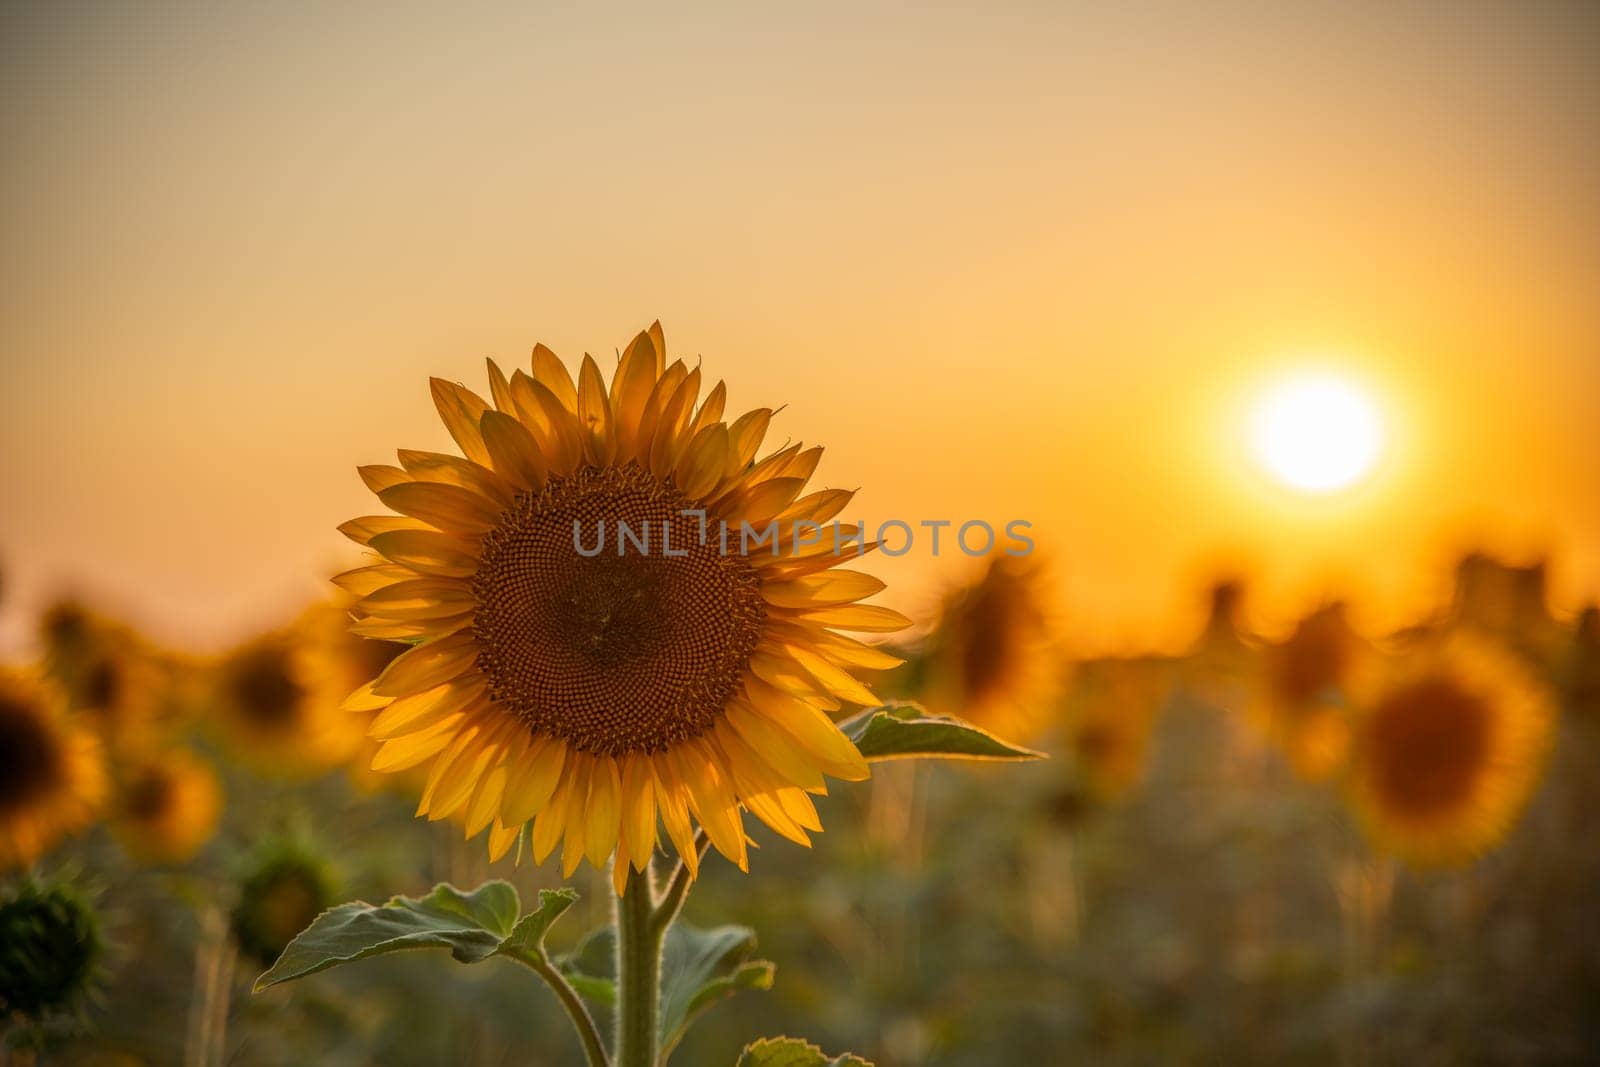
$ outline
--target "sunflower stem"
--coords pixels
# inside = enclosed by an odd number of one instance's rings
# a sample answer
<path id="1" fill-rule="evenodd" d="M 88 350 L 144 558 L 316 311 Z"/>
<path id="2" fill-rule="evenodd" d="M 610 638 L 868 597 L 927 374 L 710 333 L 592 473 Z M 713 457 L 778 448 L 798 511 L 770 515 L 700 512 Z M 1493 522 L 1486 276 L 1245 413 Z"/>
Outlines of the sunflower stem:
<path id="1" fill-rule="evenodd" d="M 616 898 L 618 998 L 617 1013 L 617 1067 L 656 1067 L 659 1053 L 658 1023 L 661 959 L 665 925 L 657 926 L 652 860 L 643 871 L 630 870 L 623 893 Z"/>
<path id="2" fill-rule="evenodd" d="M 652 925 L 663 937 L 681 910 L 693 880 L 689 865 L 680 858 L 667 888 L 657 904 L 651 918 Z M 709 837 L 702 828 L 697 833 L 693 843 L 697 857 L 703 857 L 708 849 Z"/>
<path id="3" fill-rule="evenodd" d="M 567 979 L 549 959 L 546 953 L 542 949 L 532 952 L 519 952 L 512 954 L 514 958 L 536 972 L 553 990 L 577 1031 L 583 1046 L 588 1067 L 611 1067 L 610 1060 L 593 1017 L 579 995 Z"/>

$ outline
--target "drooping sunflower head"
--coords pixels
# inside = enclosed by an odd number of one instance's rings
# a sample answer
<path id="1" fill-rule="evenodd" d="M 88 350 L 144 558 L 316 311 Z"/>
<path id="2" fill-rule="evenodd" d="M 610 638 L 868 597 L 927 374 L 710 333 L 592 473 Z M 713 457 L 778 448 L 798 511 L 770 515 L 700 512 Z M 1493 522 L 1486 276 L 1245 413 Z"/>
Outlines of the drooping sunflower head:
<path id="1" fill-rule="evenodd" d="M 90 733 L 66 719 L 58 689 L 42 680 L 0 668 L 0 869 L 26 865 L 47 851 L 60 838 L 90 824 L 106 794 L 105 771 L 99 744 Z"/>
<path id="2" fill-rule="evenodd" d="M 1370 664 L 1370 651 L 1349 624 L 1344 604 L 1335 602 L 1314 611 L 1301 620 L 1287 639 L 1262 649 L 1249 703 L 1252 718 L 1268 737 L 1281 746 L 1295 772 L 1308 781 L 1323 781 L 1338 771 L 1347 757 L 1350 737 L 1348 707 L 1351 690 L 1360 687 Z"/>
<path id="3" fill-rule="evenodd" d="M 1158 660 L 1108 659 L 1081 664 L 1065 707 L 1064 734 L 1066 751 L 1087 795 L 1098 802 L 1110 802 L 1123 796 L 1138 783 L 1144 773 L 1151 736 L 1172 684 L 1164 667 Z"/>
<path id="4" fill-rule="evenodd" d="M 293 835 L 274 835 L 261 842 L 244 860 L 240 869 L 238 896 L 231 918 L 231 930 L 241 953 L 262 966 L 271 966 L 291 940 L 337 900 L 338 881 L 329 863 L 307 839 Z"/>
<path id="5" fill-rule="evenodd" d="M 189 860 L 215 833 L 222 807 L 222 790 L 214 770 L 192 754 L 179 748 L 128 760 L 120 767 L 111 820 L 113 831 L 131 856 L 143 863 L 174 864 Z"/>
<path id="6" fill-rule="evenodd" d="M 1552 716 L 1549 697 L 1512 656 L 1483 642 L 1459 637 L 1437 647 L 1421 650 L 1394 665 L 1384 681 L 1362 702 L 1356 720 L 1348 787 L 1352 803 L 1374 842 L 1415 864 L 1427 866 L 1464 863 L 1501 841 L 1511 827 L 1538 781 L 1551 736 Z"/>
<path id="7" fill-rule="evenodd" d="M 62 880 L 40 881 L 27 877 L 0 896 L 0 1017 L 13 1014 L 33 1024 L 51 1017 L 75 1013 L 93 989 L 104 947 L 101 922 L 94 906 L 83 892 Z"/>
<path id="8" fill-rule="evenodd" d="M 820 826 L 808 794 L 824 791 L 824 776 L 862 779 L 867 766 L 828 715 L 844 705 L 876 702 L 854 672 L 899 662 L 838 630 L 888 632 L 906 624 L 895 611 L 857 603 L 883 589 L 881 581 L 835 566 L 866 551 L 856 524 L 833 524 L 853 494 L 833 489 L 803 494 L 822 450 L 793 445 L 757 458 L 772 412 L 762 408 L 727 422 L 721 382 L 701 400 L 701 371 L 667 362 L 659 326 L 633 339 L 607 386 L 594 359 L 585 356 L 576 384 L 553 352 L 537 346 L 530 370 L 507 376 L 490 361 L 490 401 L 459 385 L 434 379 L 433 400 L 465 457 L 401 450 L 399 466 L 361 467 L 361 476 L 395 514 L 360 518 L 340 528 L 380 558 L 335 580 L 358 599 L 354 632 L 371 638 L 417 642 L 349 703 L 378 713 L 369 732 L 382 742 L 374 769 L 430 768 L 420 810 L 432 819 L 459 817 L 472 835 L 490 828 L 492 851 L 503 851 L 530 819 L 532 852 L 540 862 L 559 845 L 569 874 L 585 856 L 598 867 L 615 852 L 618 885 L 653 854 L 659 820 L 688 864 L 696 863 L 691 818 L 721 852 L 746 866 L 742 808 L 799 843 Z"/>
<path id="9" fill-rule="evenodd" d="M 215 667 L 210 698 L 222 730 L 245 762 L 275 773 L 311 773 L 331 768 L 349 757 L 360 743 L 360 723 L 342 711 L 333 687 L 319 684 L 306 635 L 290 629 L 261 636 L 230 653 Z"/>
<path id="10" fill-rule="evenodd" d="M 948 595 L 943 603 L 927 647 L 922 698 L 931 710 L 960 716 L 1012 741 L 1031 741 L 1046 723 L 1062 679 L 1063 661 L 1054 648 L 1047 586 L 1042 568 L 1033 556 L 994 556 L 976 581 Z"/>

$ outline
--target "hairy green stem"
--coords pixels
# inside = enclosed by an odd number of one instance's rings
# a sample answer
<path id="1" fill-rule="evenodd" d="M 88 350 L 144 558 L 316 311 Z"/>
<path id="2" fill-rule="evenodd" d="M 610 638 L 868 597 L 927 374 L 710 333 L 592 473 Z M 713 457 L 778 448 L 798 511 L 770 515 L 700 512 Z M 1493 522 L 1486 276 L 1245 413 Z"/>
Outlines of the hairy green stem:
<path id="1" fill-rule="evenodd" d="M 667 889 L 660 899 L 651 918 L 652 924 L 662 936 L 675 920 L 682 907 L 693 879 L 688 864 L 680 858 Z M 702 828 L 696 834 L 694 846 L 697 857 L 703 857 L 707 850 L 710 838 Z"/>
<path id="2" fill-rule="evenodd" d="M 617 1009 L 617 1050 L 619 1067 L 656 1067 L 659 1054 L 658 1017 L 659 1012 L 661 956 L 665 927 L 656 925 L 652 860 L 643 871 L 630 870 L 623 893 L 616 900 L 618 998 Z"/>
<path id="3" fill-rule="evenodd" d="M 577 1030 L 583 1046 L 588 1067 L 610 1067 L 611 1063 L 594 1019 L 576 991 L 541 949 L 537 951 L 509 953 L 512 957 L 537 973 L 552 989 Z"/>

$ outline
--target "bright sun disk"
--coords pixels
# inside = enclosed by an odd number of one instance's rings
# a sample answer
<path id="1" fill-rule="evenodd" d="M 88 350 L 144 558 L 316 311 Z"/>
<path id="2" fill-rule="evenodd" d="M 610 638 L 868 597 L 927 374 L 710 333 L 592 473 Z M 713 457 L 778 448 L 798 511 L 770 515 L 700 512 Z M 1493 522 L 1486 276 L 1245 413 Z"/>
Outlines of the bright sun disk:
<path id="1" fill-rule="evenodd" d="M 1319 375 L 1298 377 L 1267 390 L 1257 401 L 1251 419 L 1251 443 L 1256 459 L 1267 472 L 1289 487 L 1310 493 L 1327 493 L 1348 487 L 1371 471 L 1383 445 L 1383 430 L 1376 408 L 1366 394 L 1342 379 Z"/>

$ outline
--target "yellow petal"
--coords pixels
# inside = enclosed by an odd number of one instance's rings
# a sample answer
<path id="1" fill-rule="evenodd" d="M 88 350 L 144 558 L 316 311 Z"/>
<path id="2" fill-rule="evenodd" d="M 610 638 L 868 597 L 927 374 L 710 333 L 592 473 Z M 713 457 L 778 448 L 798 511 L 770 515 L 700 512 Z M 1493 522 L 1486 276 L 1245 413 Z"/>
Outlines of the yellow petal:
<path id="1" fill-rule="evenodd" d="M 394 619 L 378 617 L 362 619 L 351 626 L 349 632 L 360 637 L 397 641 L 414 641 L 420 639 L 443 637 L 461 630 L 471 624 L 474 616 L 472 611 L 465 611 L 459 614 L 440 618 L 422 619 Z"/>
<path id="2" fill-rule="evenodd" d="M 438 378 L 431 378 L 430 385 L 436 408 L 447 429 L 467 458 L 486 466 L 491 462 L 478 430 L 479 418 L 490 405 L 480 397 L 463 386 Z"/>
<path id="3" fill-rule="evenodd" d="M 531 368 L 534 379 L 548 389 L 567 412 L 577 412 L 577 393 L 566 367 L 554 352 L 542 344 L 536 344 L 532 353 Z"/>
<path id="4" fill-rule="evenodd" d="M 843 604 L 867 598 L 884 590 L 886 586 L 880 579 L 864 573 L 842 570 L 829 570 L 821 573 L 783 582 L 770 582 L 762 584 L 761 595 L 767 603 L 780 607 L 803 609 Z"/>
<path id="5" fill-rule="evenodd" d="M 734 455 L 734 463 L 737 468 L 742 468 L 749 464 L 758 451 L 769 425 L 773 413 L 771 409 L 761 408 L 746 413 L 735 420 L 730 429 L 730 441 Z"/>
<path id="6" fill-rule="evenodd" d="M 649 767 L 649 757 L 639 753 L 630 753 L 623 759 L 621 793 L 623 808 L 621 827 L 623 840 L 628 844 L 628 853 L 637 867 L 642 870 L 653 853 L 656 842 L 656 810 L 654 786 Z"/>
<path id="7" fill-rule="evenodd" d="M 649 453 L 649 467 L 656 477 L 664 480 L 669 476 L 684 443 L 682 436 L 691 420 L 701 381 L 701 371 L 697 368 L 689 373 L 662 410 L 661 416 L 656 423 Z"/>
<path id="8" fill-rule="evenodd" d="M 773 519 L 792 503 L 805 484 L 801 478 L 772 478 L 749 488 L 732 497 L 723 507 L 731 519 L 744 521 L 754 525 L 766 523 Z"/>
<path id="9" fill-rule="evenodd" d="M 551 800 L 560 781 L 566 754 L 566 742 L 546 735 L 536 738 L 514 768 L 505 793 L 501 816 L 507 823 L 522 823 L 538 814 Z"/>
<path id="10" fill-rule="evenodd" d="M 467 578 L 476 572 L 478 563 L 475 547 L 468 540 L 433 530 L 398 530 L 374 535 L 369 543 L 372 548 L 394 562 L 403 564 L 425 574 L 444 577 Z"/>
<path id="11" fill-rule="evenodd" d="M 466 459 L 441 453 L 400 448 L 397 454 L 406 472 L 415 480 L 456 485 L 478 494 L 502 509 L 510 504 L 513 494 L 507 483 L 487 467 Z M 489 414 L 494 409 L 487 409 L 484 414 Z"/>
<path id="12" fill-rule="evenodd" d="M 621 787 L 619 771 L 615 759 L 609 756 L 595 757 L 591 778 L 585 842 L 586 856 L 597 869 L 603 866 L 617 845 L 621 810 Z"/>
<path id="13" fill-rule="evenodd" d="M 598 367 L 591 355 L 585 354 L 580 370 L 578 400 L 578 418 L 584 433 L 585 453 L 590 462 L 597 466 L 608 466 L 616 456 L 617 446 L 613 431 L 609 398 Z"/>
<path id="14" fill-rule="evenodd" d="M 376 564 L 350 570 L 334 576 L 329 580 L 341 589 L 357 597 L 363 597 L 395 583 L 416 578 L 418 574 L 410 568 L 393 564 Z"/>
<path id="15" fill-rule="evenodd" d="M 521 824 L 509 827 L 503 826 L 497 821 L 491 830 L 488 840 L 488 850 L 491 863 L 499 861 L 510 849 L 520 836 L 523 828 Z"/>
<path id="16" fill-rule="evenodd" d="M 373 537 L 380 533 L 398 530 L 424 529 L 426 525 L 418 520 L 404 516 L 390 515 L 366 516 L 350 520 L 337 526 L 338 531 L 357 544 L 367 545 Z"/>
<path id="17" fill-rule="evenodd" d="M 703 402 L 690 428 L 690 437 L 707 428 L 721 422 L 726 402 L 726 385 L 719 380 Z"/>
<path id="18" fill-rule="evenodd" d="M 726 426 L 717 424 L 702 431 L 692 439 L 685 451 L 674 476 L 684 494 L 693 500 L 705 499 L 717 488 L 725 476 L 730 453 Z"/>
<path id="19" fill-rule="evenodd" d="M 437 578 L 418 578 L 392 584 L 371 593 L 356 603 L 355 610 L 364 614 L 403 620 L 434 619 L 453 615 L 472 608 L 475 602 L 470 587 L 457 579 Z"/>
<path id="20" fill-rule="evenodd" d="M 657 368 L 661 358 L 647 332 L 640 332 L 625 351 L 613 376 L 611 398 L 620 458 L 638 458 L 637 433 L 645 406 L 659 376 Z"/>
<path id="21" fill-rule="evenodd" d="M 865 707 L 877 706 L 881 703 L 869 688 L 844 669 L 829 662 L 809 649 L 799 645 L 786 645 L 785 650 L 795 662 L 820 683 L 827 692 L 839 699 L 852 702 Z"/>
<path id="22" fill-rule="evenodd" d="M 718 851 L 745 870 L 748 865 L 743 828 L 738 813 L 736 799 L 725 771 L 714 762 L 701 746 L 690 740 L 671 747 L 663 754 L 679 779 L 688 789 L 694 813 Z"/>
<path id="23" fill-rule="evenodd" d="M 693 877 L 698 875 L 699 854 L 694 842 L 695 835 L 690 822 L 687 804 L 687 791 L 665 760 L 659 757 L 652 757 L 649 761 L 662 823 L 676 851 Z"/>
<path id="24" fill-rule="evenodd" d="M 377 493 L 393 485 L 400 484 L 411 480 L 406 471 L 396 466 L 375 464 L 357 466 L 357 473 L 371 492 Z"/>
<path id="25" fill-rule="evenodd" d="M 781 714 L 773 714 L 765 708 L 756 708 L 771 722 L 795 739 L 817 760 L 824 771 L 834 777 L 849 781 L 865 780 L 871 774 L 865 760 L 853 744 L 823 712 L 803 702 L 796 702 Z"/>
<path id="26" fill-rule="evenodd" d="M 430 690 L 395 700 L 374 718 L 368 728 L 368 736 L 377 739 L 387 739 L 418 732 L 462 711 L 480 700 L 487 691 L 487 680 L 480 675 L 470 675 Z"/>
<path id="27" fill-rule="evenodd" d="M 861 632 L 894 632 L 910 626 L 910 620 L 898 612 L 888 608 L 876 605 L 854 604 L 806 612 L 804 618 L 815 624 L 846 630 Z"/>
<path id="28" fill-rule="evenodd" d="M 800 497 L 779 515 L 780 522 L 787 528 L 794 522 L 809 522 L 822 523 L 833 519 L 847 507 L 855 495 L 854 490 L 825 489 Z"/>
<path id="29" fill-rule="evenodd" d="M 457 730 L 465 718 L 458 715 L 444 719 L 423 731 L 386 741 L 381 744 L 370 765 L 372 770 L 383 772 L 396 772 L 418 766 L 447 747 L 455 737 Z"/>
<path id="30" fill-rule="evenodd" d="M 537 443 L 529 431 L 514 415 L 492 411 L 485 413 L 480 422 L 480 430 L 491 455 L 496 472 L 522 488 L 536 490 L 544 485 L 546 478 L 544 459 Z"/>
<path id="31" fill-rule="evenodd" d="M 486 363 L 491 389 L 491 398 L 495 406 L 500 412 L 509 413 L 515 411 L 510 394 L 509 380 L 493 358 L 487 358 Z"/>
<path id="32" fill-rule="evenodd" d="M 807 749 L 757 711 L 737 701 L 731 701 L 725 709 L 726 721 L 747 745 L 787 781 L 805 790 L 819 790 L 825 787 L 821 770 L 810 757 Z"/>
<path id="33" fill-rule="evenodd" d="M 571 878 L 582 861 L 587 840 L 588 812 L 592 788 L 593 762 L 587 755 L 578 754 L 573 763 L 572 795 L 567 807 L 563 839 L 561 864 L 564 878 Z"/>
<path id="34" fill-rule="evenodd" d="M 482 534 L 498 525 L 502 509 L 481 495 L 458 486 L 431 482 L 413 482 L 393 486 L 379 493 L 379 498 L 387 506 L 449 533 Z"/>
<path id="35" fill-rule="evenodd" d="M 568 410 L 550 389 L 538 381 L 518 372 L 513 378 L 511 386 L 519 417 L 535 439 L 548 471 L 559 474 L 569 473 L 581 461 L 583 454 L 582 436 L 574 414 Z"/>
<path id="36" fill-rule="evenodd" d="M 498 812 L 507 776 L 506 766 L 502 765 L 491 769 L 483 776 L 469 800 L 465 822 L 465 829 L 468 837 L 473 837 L 490 825 Z"/>
<path id="37" fill-rule="evenodd" d="M 477 660 L 479 647 L 471 634 L 457 634 L 450 637 L 417 646 L 401 654 L 386 667 L 374 684 L 374 692 L 379 696 L 398 697 L 422 693 L 451 681 L 467 672 Z"/>

